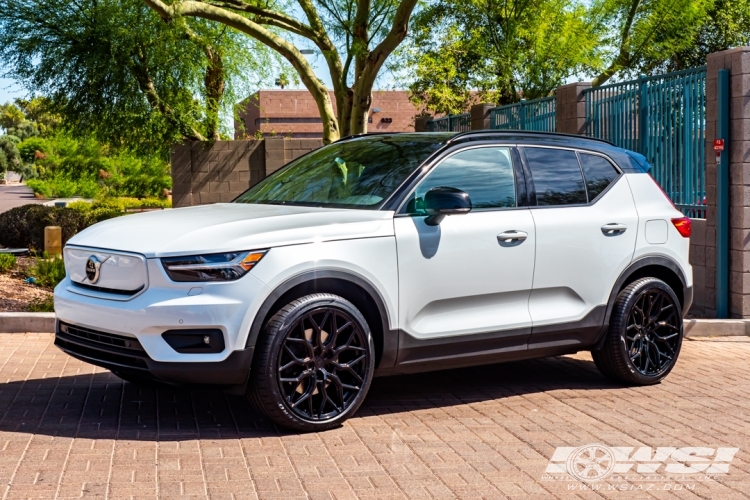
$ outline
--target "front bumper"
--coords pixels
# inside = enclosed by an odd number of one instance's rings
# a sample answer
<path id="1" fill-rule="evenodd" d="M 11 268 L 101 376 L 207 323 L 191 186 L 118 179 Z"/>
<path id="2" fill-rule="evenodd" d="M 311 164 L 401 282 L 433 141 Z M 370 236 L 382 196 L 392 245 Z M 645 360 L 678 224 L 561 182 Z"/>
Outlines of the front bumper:
<path id="1" fill-rule="evenodd" d="M 232 351 L 230 355 L 222 361 L 197 363 L 193 362 L 159 362 L 150 358 L 137 339 L 65 324 L 57 321 L 55 345 L 71 356 L 88 363 L 106 368 L 114 372 L 136 375 L 145 378 L 152 378 L 175 384 L 206 384 L 228 386 L 244 384 L 249 376 L 253 353 L 253 348 Z"/>

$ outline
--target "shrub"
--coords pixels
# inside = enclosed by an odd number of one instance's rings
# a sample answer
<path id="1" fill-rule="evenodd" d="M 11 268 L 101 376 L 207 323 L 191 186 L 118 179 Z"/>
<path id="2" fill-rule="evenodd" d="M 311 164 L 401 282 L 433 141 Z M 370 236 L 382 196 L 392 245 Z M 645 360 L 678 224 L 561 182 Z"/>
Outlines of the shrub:
<path id="1" fill-rule="evenodd" d="M 53 177 L 44 179 L 38 178 L 28 180 L 26 183 L 34 192 L 39 194 L 48 199 L 61 198 L 68 198 L 76 196 L 81 196 L 87 198 L 97 197 L 102 189 L 100 185 L 96 180 L 88 178 L 73 179 L 64 174 L 55 174 Z"/>
<path id="2" fill-rule="evenodd" d="M 7 272 L 14 268 L 16 264 L 16 257 L 11 254 L 0 254 L 0 272 Z"/>
<path id="3" fill-rule="evenodd" d="M 35 299 L 28 305 L 27 310 L 30 312 L 54 312 L 54 297 L 50 295 L 43 298 Z"/>
<path id="4" fill-rule="evenodd" d="M 37 285 L 48 288 L 53 288 L 61 281 L 65 278 L 66 273 L 64 265 L 64 261 L 62 257 L 56 256 L 51 257 L 45 253 L 42 258 L 35 258 L 34 263 L 28 268 L 27 273 L 36 280 Z"/>
<path id="5" fill-rule="evenodd" d="M 41 205 L 24 205 L 0 214 L 0 245 L 8 247 L 27 247 L 39 251 L 44 249 L 44 227 L 49 226 L 60 226 L 62 230 L 62 243 L 64 244 L 74 235 L 94 223 L 121 215 L 124 213 L 110 209 L 103 209 L 84 211 L 67 208 L 48 207 Z"/>

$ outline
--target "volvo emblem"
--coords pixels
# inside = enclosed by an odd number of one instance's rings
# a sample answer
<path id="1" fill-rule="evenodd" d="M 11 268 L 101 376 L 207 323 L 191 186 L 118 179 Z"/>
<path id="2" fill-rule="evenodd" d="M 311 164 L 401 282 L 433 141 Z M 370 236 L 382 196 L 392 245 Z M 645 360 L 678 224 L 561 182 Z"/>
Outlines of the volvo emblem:
<path id="1" fill-rule="evenodd" d="M 100 273 L 101 261 L 97 257 L 92 255 L 88 259 L 86 263 L 85 270 L 86 275 L 90 283 L 94 284 L 97 283 L 100 277 Z"/>

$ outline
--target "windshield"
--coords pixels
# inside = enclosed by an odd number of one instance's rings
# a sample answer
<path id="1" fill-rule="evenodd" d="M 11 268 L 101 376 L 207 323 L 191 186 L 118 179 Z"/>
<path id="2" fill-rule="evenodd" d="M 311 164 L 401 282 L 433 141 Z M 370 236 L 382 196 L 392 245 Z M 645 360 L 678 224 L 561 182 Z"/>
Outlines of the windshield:
<path id="1" fill-rule="evenodd" d="M 282 204 L 339 208 L 377 209 L 423 161 L 440 148 L 449 135 L 428 134 L 422 135 L 405 134 L 389 136 L 375 136 L 335 143 L 319 149 L 295 161 L 263 180 L 236 199 L 234 203 L 273 204 Z"/>

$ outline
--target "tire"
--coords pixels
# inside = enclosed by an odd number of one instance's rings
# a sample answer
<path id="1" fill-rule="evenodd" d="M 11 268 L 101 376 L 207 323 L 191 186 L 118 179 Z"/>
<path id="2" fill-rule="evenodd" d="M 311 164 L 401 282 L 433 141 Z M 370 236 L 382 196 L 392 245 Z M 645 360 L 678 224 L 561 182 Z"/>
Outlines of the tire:
<path id="1" fill-rule="evenodd" d="M 683 336 L 682 307 L 673 290 L 664 282 L 655 278 L 648 277 L 639 279 L 630 284 L 619 293 L 613 308 L 608 331 L 602 348 L 591 353 L 597 368 L 608 378 L 627 385 L 650 385 L 658 383 L 666 377 L 675 365 L 680 352 Z"/>
<path id="2" fill-rule="evenodd" d="M 344 298 L 330 294 L 319 293 L 305 296 L 290 303 L 277 312 L 266 324 L 257 342 L 247 395 L 252 404 L 273 422 L 282 427 L 298 431 L 322 431 L 336 427 L 356 412 L 362 403 L 372 381 L 375 359 L 374 345 L 368 324 L 356 307 Z"/>

